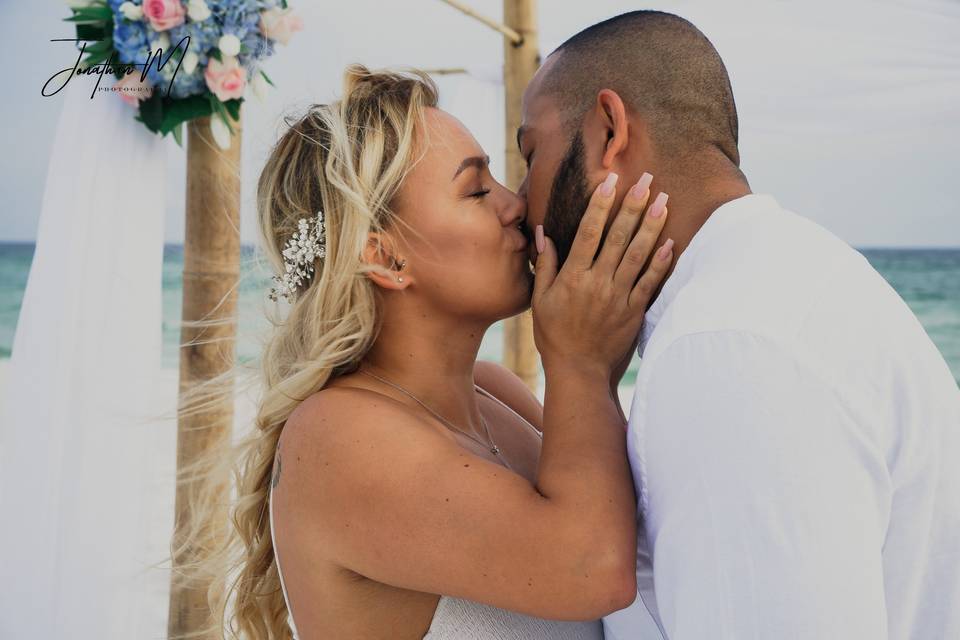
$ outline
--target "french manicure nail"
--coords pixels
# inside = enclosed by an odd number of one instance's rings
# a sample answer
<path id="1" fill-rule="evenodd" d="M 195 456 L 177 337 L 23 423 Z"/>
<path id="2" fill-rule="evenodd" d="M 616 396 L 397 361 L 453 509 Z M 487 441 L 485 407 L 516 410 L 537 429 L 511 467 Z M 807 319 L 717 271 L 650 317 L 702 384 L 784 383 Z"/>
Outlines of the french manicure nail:
<path id="1" fill-rule="evenodd" d="M 538 252 L 538 254 L 543 252 L 545 248 L 545 241 L 543 227 L 542 225 L 537 225 L 535 231 L 535 241 Z"/>
<path id="2" fill-rule="evenodd" d="M 645 172 L 640 178 L 636 184 L 632 187 L 631 192 L 634 198 L 638 199 L 642 199 L 647 191 L 651 183 L 653 178 L 651 174 Z"/>
<path id="3" fill-rule="evenodd" d="M 661 216 L 665 210 L 668 194 L 661 191 L 651 206 L 648 215 L 652 218 L 657 218 Z"/>
<path id="4" fill-rule="evenodd" d="M 602 184 L 600 189 L 601 195 L 605 196 L 609 196 L 613 195 L 615 186 L 618 179 L 618 174 L 611 172 Z"/>
<path id="5" fill-rule="evenodd" d="M 662 260 L 666 260 L 669 256 L 672 249 L 674 245 L 674 240 L 670 237 L 658 251 L 658 257 Z"/>

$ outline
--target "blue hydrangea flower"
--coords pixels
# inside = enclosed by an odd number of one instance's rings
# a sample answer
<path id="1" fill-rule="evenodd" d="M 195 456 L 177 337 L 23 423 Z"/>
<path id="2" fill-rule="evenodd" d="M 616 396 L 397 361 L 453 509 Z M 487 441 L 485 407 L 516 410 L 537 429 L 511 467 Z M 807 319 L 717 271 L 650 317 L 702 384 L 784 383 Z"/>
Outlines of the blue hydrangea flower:
<path id="1" fill-rule="evenodd" d="M 203 72 L 218 44 L 220 37 L 231 33 L 241 40 L 241 52 L 238 56 L 238 63 L 247 70 L 249 81 L 259 72 L 260 62 L 274 54 L 274 42 L 264 36 L 260 30 L 260 12 L 280 7 L 282 0 L 205 0 L 212 15 L 204 21 L 195 22 L 187 18 L 185 23 L 161 33 L 156 32 L 146 20 L 132 21 L 125 19 L 119 9 L 124 0 L 106 0 L 114 15 L 114 28 L 113 35 L 118 61 L 125 63 L 143 64 L 150 54 L 151 44 L 166 35 L 171 43 L 163 52 L 162 60 L 166 60 L 171 50 L 186 36 L 190 37 L 188 50 L 197 55 L 198 65 L 192 74 L 188 74 L 181 68 L 174 78 L 170 91 L 171 98 L 180 98 L 204 94 L 208 91 L 203 76 Z M 161 73 L 153 63 L 148 72 L 149 82 L 164 90 L 170 83 L 171 74 L 178 61 L 171 59 Z M 140 0 L 133 0 L 134 4 L 140 4 Z"/>
<path id="2" fill-rule="evenodd" d="M 113 37 L 118 59 L 124 63 L 143 62 L 149 45 L 148 31 L 152 32 L 145 22 L 140 21 L 134 22 L 125 19 L 118 11 L 114 16 L 114 28 Z"/>

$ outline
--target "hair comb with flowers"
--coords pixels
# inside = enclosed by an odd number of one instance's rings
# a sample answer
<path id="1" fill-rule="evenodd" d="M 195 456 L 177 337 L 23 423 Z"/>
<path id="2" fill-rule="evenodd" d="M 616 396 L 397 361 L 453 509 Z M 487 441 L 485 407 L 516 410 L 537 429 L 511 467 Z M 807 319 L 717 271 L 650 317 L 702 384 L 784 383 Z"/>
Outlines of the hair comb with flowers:
<path id="1" fill-rule="evenodd" d="M 288 302 L 292 300 L 293 296 L 304 281 L 312 276 L 314 272 L 314 263 L 316 259 L 325 257 L 326 250 L 325 226 L 323 213 L 321 209 L 313 219 L 314 225 L 310 224 L 311 220 L 307 218 L 300 218 L 298 222 L 298 231 L 287 241 L 283 254 L 285 271 L 282 276 L 274 275 L 271 279 L 277 284 L 271 288 L 268 298 L 273 301 L 277 301 L 278 296 L 284 297 Z"/>

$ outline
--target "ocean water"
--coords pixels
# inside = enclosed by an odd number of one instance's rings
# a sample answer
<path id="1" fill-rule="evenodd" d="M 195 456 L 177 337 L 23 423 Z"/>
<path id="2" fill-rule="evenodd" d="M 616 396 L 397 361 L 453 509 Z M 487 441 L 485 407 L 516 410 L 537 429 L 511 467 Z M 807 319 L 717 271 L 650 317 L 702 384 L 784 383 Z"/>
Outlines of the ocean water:
<path id="1" fill-rule="evenodd" d="M 910 306 L 950 366 L 955 378 L 960 382 L 960 249 L 871 249 L 860 250 Z M 265 299 L 271 280 L 265 265 L 258 261 L 252 247 L 244 247 L 242 253 L 237 355 L 242 362 L 255 359 L 270 328 L 262 310 L 270 303 Z M 34 244 L 0 243 L 0 358 L 9 358 L 18 315 L 34 249 Z M 177 367 L 181 301 L 182 245 L 166 245 L 164 251 L 161 329 L 163 333 L 163 366 Z M 489 330 L 482 343 L 480 353 L 482 359 L 500 361 L 502 357 L 502 326 L 498 323 Z M 638 361 L 636 357 L 623 382 L 632 383 Z"/>

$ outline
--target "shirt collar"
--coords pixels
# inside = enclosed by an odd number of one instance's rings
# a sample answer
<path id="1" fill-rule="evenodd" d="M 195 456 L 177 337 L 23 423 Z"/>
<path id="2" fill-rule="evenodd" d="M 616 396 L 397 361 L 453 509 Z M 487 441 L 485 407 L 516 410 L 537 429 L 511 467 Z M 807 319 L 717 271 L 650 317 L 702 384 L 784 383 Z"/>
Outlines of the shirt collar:
<path id="1" fill-rule="evenodd" d="M 659 321 L 683 285 L 692 277 L 697 254 L 701 247 L 722 231 L 747 215 L 763 210 L 769 211 L 780 206 L 771 195 L 751 193 L 726 202 L 713 211 L 678 258 L 673 271 L 664 283 L 659 294 L 646 313 L 638 342 L 637 353 L 641 357 Z"/>

